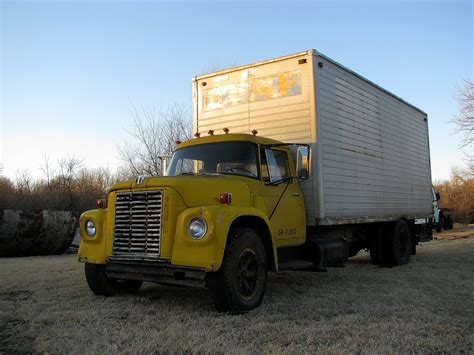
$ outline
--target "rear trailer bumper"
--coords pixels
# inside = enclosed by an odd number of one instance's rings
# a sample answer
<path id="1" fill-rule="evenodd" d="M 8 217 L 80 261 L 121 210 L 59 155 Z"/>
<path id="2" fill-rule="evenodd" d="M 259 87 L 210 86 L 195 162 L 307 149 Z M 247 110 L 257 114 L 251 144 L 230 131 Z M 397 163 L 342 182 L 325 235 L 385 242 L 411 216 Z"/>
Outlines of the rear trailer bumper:
<path id="1" fill-rule="evenodd" d="M 120 258 L 110 258 L 106 264 L 106 273 L 109 278 L 131 280 L 139 280 L 164 284 L 199 287 L 206 287 L 205 268 L 182 267 L 173 265 L 166 261 L 134 260 L 128 260 Z"/>

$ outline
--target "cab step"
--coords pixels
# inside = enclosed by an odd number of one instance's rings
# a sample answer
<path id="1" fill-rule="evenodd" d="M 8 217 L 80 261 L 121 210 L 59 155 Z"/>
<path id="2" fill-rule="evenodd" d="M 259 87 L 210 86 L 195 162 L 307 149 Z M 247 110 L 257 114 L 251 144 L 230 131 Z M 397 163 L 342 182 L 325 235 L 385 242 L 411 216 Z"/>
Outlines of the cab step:
<path id="1" fill-rule="evenodd" d="M 312 269 L 314 268 L 314 262 L 309 260 L 290 260 L 278 264 L 279 271 L 297 270 Z"/>

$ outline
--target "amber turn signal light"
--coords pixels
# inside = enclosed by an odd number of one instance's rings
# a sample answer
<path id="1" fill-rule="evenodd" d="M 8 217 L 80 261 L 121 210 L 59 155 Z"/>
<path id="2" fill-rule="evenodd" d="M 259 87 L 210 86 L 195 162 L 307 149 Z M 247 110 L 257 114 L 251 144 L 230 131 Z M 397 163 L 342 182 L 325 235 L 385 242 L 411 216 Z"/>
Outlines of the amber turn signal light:
<path id="1" fill-rule="evenodd" d="M 97 208 L 101 209 L 106 208 L 106 201 L 103 199 L 98 199 L 96 203 L 97 207 Z"/>
<path id="2" fill-rule="evenodd" d="M 230 193 L 221 193 L 219 199 L 221 204 L 231 204 L 232 202 L 232 194 Z"/>

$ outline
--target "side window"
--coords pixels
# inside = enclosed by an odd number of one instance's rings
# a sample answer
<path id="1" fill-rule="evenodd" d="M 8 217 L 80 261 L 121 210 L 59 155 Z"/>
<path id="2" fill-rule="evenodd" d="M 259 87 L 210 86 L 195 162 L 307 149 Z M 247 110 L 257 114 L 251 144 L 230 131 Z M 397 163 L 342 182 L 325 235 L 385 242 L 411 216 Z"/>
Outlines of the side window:
<path id="1" fill-rule="evenodd" d="M 262 148 L 260 152 L 261 158 L 261 172 L 262 180 L 265 182 L 270 182 L 270 177 L 269 172 L 266 155 L 266 150 Z"/>
<path id="2" fill-rule="evenodd" d="M 203 161 L 196 160 L 190 159 L 184 158 L 186 159 L 181 159 L 177 162 L 176 167 L 176 175 L 182 174 L 185 173 L 197 173 L 202 171 L 204 167 Z"/>
<path id="3" fill-rule="evenodd" d="M 263 180 L 268 182 L 272 182 L 283 179 L 289 177 L 288 161 L 286 152 L 278 150 L 269 149 L 265 149 L 264 154 L 262 154 L 262 176 Z"/>

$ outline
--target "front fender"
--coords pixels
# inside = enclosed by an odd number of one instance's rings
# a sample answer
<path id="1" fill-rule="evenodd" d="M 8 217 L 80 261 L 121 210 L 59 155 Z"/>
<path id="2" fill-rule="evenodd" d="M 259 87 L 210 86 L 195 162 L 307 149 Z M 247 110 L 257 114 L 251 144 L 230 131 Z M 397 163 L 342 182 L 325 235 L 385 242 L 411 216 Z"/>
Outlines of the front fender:
<path id="1" fill-rule="evenodd" d="M 107 209 L 97 209 L 84 212 L 81 216 L 79 225 L 80 229 L 81 239 L 78 254 L 78 260 L 81 262 L 100 264 L 105 264 L 108 251 L 108 247 L 105 236 L 106 234 L 106 221 Z M 92 220 L 96 226 L 96 234 L 92 237 L 88 236 L 86 232 L 85 225 L 88 220 Z"/>
<path id="2" fill-rule="evenodd" d="M 214 206 L 208 206 L 189 208 L 181 212 L 177 220 L 177 224 L 171 262 L 174 265 L 198 267 L 202 267 L 209 271 L 217 271 L 220 267 L 222 263 L 228 235 L 230 227 L 237 218 L 244 216 L 251 216 L 259 218 L 264 221 L 271 236 L 275 263 L 277 268 L 277 257 L 275 244 L 268 219 L 260 210 L 246 206 L 216 205 Z M 191 219 L 200 216 L 206 220 L 208 227 L 207 233 L 202 239 L 198 240 L 191 239 L 188 235 L 187 231 L 189 223 Z"/>

